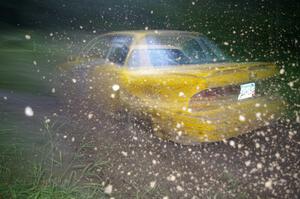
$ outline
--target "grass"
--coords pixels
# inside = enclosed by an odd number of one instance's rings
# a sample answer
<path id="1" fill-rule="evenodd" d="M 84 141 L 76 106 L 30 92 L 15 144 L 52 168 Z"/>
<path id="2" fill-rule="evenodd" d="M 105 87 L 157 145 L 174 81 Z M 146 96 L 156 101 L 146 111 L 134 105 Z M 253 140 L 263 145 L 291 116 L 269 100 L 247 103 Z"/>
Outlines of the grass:
<path id="1" fill-rule="evenodd" d="M 34 45 L 32 41 L 25 39 L 25 33 L 14 31 L 13 30 L 10 32 L 0 32 L 0 88 L 25 91 L 35 93 L 43 91 L 46 87 L 45 82 L 42 81 L 41 76 L 36 75 L 36 70 L 33 63 L 35 55 L 36 50 L 34 49 Z"/>
<path id="2" fill-rule="evenodd" d="M 1 124 L 0 137 L 0 198 L 13 198 L 11 199 L 24 198 L 44 199 L 61 198 L 71 199 L 78 198 L 106 198 L 107 196 L 103 191 L 103 184 L 101 183 L 101 177 L 97 174 L 108 164 L 98 159 L 92 162 L 86 163 L 84 158 L 82 157 L 81 152 L 84 148 L 84 146 L 79 147 L 78 151 L 73 154 L 71 158 L 65 153 L 58 150 L 55 138 L 55 133 L 60 129 L 46 123 L 43 124 L 43 129 L 39 135 L 40 142 L 33 142 L 25 137 L 32 137 L 33 133 L 22 131 L 16 128 L 8 128 L 12 123 Z M 15 140 L 18 136 L 23 138 L 19 141 Z M 24 137 L 17 134 L 28 134 Z M 13 117 L 8 120 L 12 121 Z"/>
<path id="3" fill-rule="evenodd" d="M 132 183 L 130 183 L 131 187 L 132 185 L 136 191 L 135 190 L 135 195 L 132 197 L 136 199 L 153 198 L 162 198 L 167 195 L 168 195 L 168 191 L 164 190 L 159 184 L 157 184 L 153 187 L 146 187 L 142 189 L 140 189 Z"/>
<path id="4" fill-rule="evenodd" d="M 219 176 L 218 181 L 222 183 L 222 190 L 220 190 L 220 187 L 214 189 L 209 192 L 207 198 L 210 199 L 214 199 L 231 198 L 246 199 L 251 198 L 248 193 L 244 192 L 242 189 L 242 184 L 234 175 L 227 171 L 223 171 Z"/>
<path id="5" fill-rule="evenodd" d="M 4 29 L 0 31 L 0 89 L 14 90 L 16 91 L 29 92 L 34 94 L 51 95 L 51 84 L 56 66 L 64 62 L 65 57 L 67 57 L 66 42 L 56 41 L 45 38 L 46 33 L 41 31 L 37 32 L 32 30 L 23 29 L 19 29 L 12 27 L 8 27 L 6 30 Z M 26 39 L 24 35 L 30 35 L 31 39 Z"/>

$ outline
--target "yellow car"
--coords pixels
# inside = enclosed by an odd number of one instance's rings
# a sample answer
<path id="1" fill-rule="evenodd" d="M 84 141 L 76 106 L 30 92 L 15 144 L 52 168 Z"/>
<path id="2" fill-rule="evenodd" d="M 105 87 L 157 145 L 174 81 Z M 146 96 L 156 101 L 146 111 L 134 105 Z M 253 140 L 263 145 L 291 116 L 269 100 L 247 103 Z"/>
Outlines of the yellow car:
<path id="1" fill-rule="evenodd" d="M 218 141 L 245 133 L 276 121 L 282 114 L 285 104 L 284 100 L 279 96 L 275 80 L 280 71 L 274 63 L 258 62 L 235 63 L 228 59 L 216 45 L 204 36 L 198 33 L 179 31 L 125 31 L 105 34 L 95 38 L 84 47 L 80 55 L 61 67 L 64 70 L 73 71 L 73 77 L 68 79 L 74 83 L 81 83 L 85 85 L 84 94 L 95 102 L 103 103 L 112 111 L 125 108 L 137 113 L 143 113 L 141 117 L 147 117 L 151 119 L 153 126 L 153 132 L 161 138 L 171 140 L 178 143 L 189 144 Z"/>

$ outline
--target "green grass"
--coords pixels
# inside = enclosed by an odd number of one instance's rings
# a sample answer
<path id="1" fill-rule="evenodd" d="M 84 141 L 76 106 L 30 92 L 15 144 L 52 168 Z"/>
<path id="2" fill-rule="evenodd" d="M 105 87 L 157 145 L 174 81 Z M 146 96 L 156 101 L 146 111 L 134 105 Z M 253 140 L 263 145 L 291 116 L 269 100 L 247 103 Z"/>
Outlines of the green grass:
<path id="1" fill-rule="evenodd" d="M 63 63 L 64 58 L 67 57 L 67 51 L 65 47 L 65 44 L 60 41 L 53 41 L 45 38 L 46 33 L 42 32 L 35 32 L 31 30 L 11 28 L 6 29 L 8 30 L 0 30 L 0 89 L 12 90 L 37 94 L 47 95 L 51 93 L 51 84 L 57 65 Z M 24 37 L 28 34 L 32 37 L 29 40 Z"/>
<path id="2" fill-rule="evenodd" d="M 71 157 L 63 151 L 58 150 L 54 134 L 62 128 L 54 125 L 42 124 L 42 131 L 38 132 L 31 132 L 13 125 L 16 120 L 15 116 L 10 116 L 7 121 L 1 122 L 0 139 L 0 197 L 3 198 L 21 199 L 26 198 L 42 199 L 53 198 L 106 198 L 107 196 L 103 192 L 103 187 L 101 178 L 98 174 L 108 163 L 103 161 L 99 158 L 92 162 L 86 163 L 81 153 L 85 146 L 79 147 L 79 150 L 73 153 Z"/>
<path id="3" fill-rule="evenodd" d="M 0 88 L 5 89 L 17 90 L 33 92 L 34 93 L 43 90 L 45 87 L 45 82 L 41 81 L 41 77 L 35 74 L 36 73 L 33 62 L 35 60 L 34 57 L 36 50 L 34 47 L 34 42 L 30 40 L 26 40 L 25 37 L 26 32 L 20 31 L 14 29 L 6 32 L 0 31 L 0 36 Z"/>
<path id="4" fill-rule="evenodd" d="M 210 191 L 206 197 L 206 198 L 211 199 L 218 199 L 229 198 L 246 199 L 251 198 L 249 194 L 247 192 L 243 191 L 243 185 L 237 177 L 227 171 L 224 171 L 219 175 L 218 180 L 221 184 L 221 186 L 217 188 L 214 188 L 211 190 Z"/>
<path id="5" fill-rule="evenodd" d="M 128 183 L 128 185 L 133 187 L 135 190 L 135 195 L 131 197 L 136 199 L 153 198 L 162 198 L 167 195 L 169 195 L 169 191 L 166 190 L 162 188 L 163 187 L 158 184 L 155 184 L 154 187 L 150 187 L 139 188 L 135 185 L 132 183 Z"/>

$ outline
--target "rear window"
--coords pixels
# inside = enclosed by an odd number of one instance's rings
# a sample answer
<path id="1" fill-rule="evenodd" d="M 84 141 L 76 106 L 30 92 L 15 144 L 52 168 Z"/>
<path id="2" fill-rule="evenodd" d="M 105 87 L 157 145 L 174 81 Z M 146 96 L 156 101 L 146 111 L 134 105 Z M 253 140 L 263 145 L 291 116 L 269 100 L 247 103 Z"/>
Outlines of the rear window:
<path id="1" fill-rule="evenodd" d="M 178 49 L 143 49 L 141 50 L 133 50 L 132 53 L 131 58 L 129 62 L 129 66 L 133 67 L 137 67 L 145 65 L 150 65 L 159 68 L 171 65 L 181 65 L 186 63 L 189 62 L 188 57 L 185 56 L 183 52 Z M 145 60 L 148 59 L 147 61 Z M 148 63 L 150 64 L 145 64 Z"/>
<path id="2" fill-rule="evenodd" d="M 164 35 L 157 34 L 153 35 L 146 36 L 145 41 L 148 47 L 144 49 L 134 49 L 130 57 L 128 65 L 131 67 L 152 66 L 155 67 L 165 67 L 181 65 L 187 65 L 202 64 L 228 61 L 228 59 L 218 47 L 214 43 L 210 41 L 206 38 L 201 36 L 195 36 L 191 34 L 182 34 Z M 152 48 L 153 45 L 156 48 Z"/>

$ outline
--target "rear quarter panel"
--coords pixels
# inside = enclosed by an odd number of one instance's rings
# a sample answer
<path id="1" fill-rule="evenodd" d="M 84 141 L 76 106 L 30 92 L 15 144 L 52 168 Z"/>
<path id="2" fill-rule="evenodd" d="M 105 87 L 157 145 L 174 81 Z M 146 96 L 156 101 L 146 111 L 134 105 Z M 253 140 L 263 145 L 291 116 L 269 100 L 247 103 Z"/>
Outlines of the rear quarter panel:
<path id="1" fill-rule="evenodd" d="M 189 100 L 193 95 L 201 90 L 205 89 L 207 85 L 205 80 L 196 76 L 190 75 L 180 75 L 168 72 L 160 71 L 136 71 L 124 70 L 120 77 L 120 81 L 124 89 L 123 95 L 126 96 L 130 95 L 134 96 L 136 100 L 129 102 L 135 106 L 140 106 L 158 109 L 166 109 L 176 111 L 183 111 L 183 109 L 188 107 Z M 124 97 L 125 101 L 129 98 Z"/>

